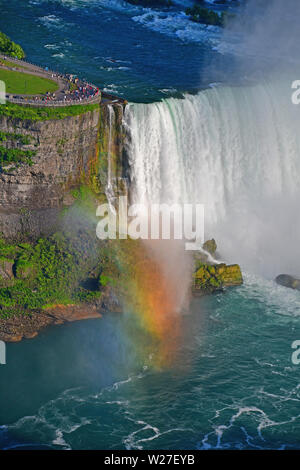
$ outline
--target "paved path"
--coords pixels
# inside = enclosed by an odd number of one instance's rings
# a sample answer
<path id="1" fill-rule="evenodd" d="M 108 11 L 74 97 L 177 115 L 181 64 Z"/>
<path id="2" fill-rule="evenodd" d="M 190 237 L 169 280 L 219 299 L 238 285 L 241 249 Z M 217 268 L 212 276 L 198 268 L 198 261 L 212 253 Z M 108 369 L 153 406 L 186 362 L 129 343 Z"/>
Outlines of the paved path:
<path id="1" fill-rule="evenodd" d="M 7 62 L 15 63 L 15 69 L 9 65 L 5 65 L 0 63 L 1 68 L 8 70 L 14 70 L 21 73 L 38 76 L 42 78 L 49 79 L 56 82 L 59 87 L 56 93 L 58 93 L 65 89 L 65 88 L 68 83 L 67 79 L 62 77 L 63 75 L 59 76 L 56 72 L 50 72 L 43 69 L 42 68 L 26 62 L 16 59 L 10 57 L 6 57 Z M 5 60 L 5 56 L 0 54 L 0 60 Z M 25 95 L 18 95 L 21 96 L 36 96 L 34 95 Z"/>
<path id="2" fill-rule="evenodd" d="M 3 68 L 9 70 L 15 70 L 22 73 L 35 75 L 52 80 L 57 82 L 59 88 L 55 93 L 55 98 L 50 101 L 44 101 L 46 96 L 47 95 L 23 95 L 7 94 L 7 99 L 11 102 L 25 105 L 42 106 L 60 106 L 86 104 L 101 103 L 101 105 L 117 104 L 124 105 L 128 103 L 125 99 L 103 92 L 99 91 L 98 95 L 85 98 L 80 101 L 75 99 L 69 101 L 64 98 L 70 96 L 70 88 L 71 82 L 67 76 L 53 71 L 44 69 L 41 67 L 22 60 L 11 58 L 0 54 L 0 61 L 5 59 L 15 65 L 14 69 L 8 65 L 0 65 Z M 97 90 L 96 86 L 79 80 L 77 85 L 80 86 L 86 87 L 87 85 Z"/>
<path id="3" fill-rule="evenodd" d="M 89 84 L 79 79 L 77 84 L 78 90 L 78 96 L 74 92 L 71 97 L 72 92 L 71 87 L 73 82 L 66 76 L 53 71 L 50 71 L 24 61 L 5 56 L 0 54 L 0 61 L 5 59 L 9 62 L 15 64 L 15 68 L 9 64 L 0 64 L 0 67 L 7 70 L 14 70 L 24 74 L 34 75 L 54 81 L 58 84 L 58 90 L 54 93 L 49 94 L 47 100 L 47 95 L 8 94 L 6 94 L 6 98 L 10 101 L 15 103 L 22 104 L 40 105 L 61 106 L 79 104 L 96 103 L 101 101 L 101 93 L 95 85 Z M 85 88 L 86 92 L 80 91 L 79 87 Z M 87 95 L 93 91 L 94 91 L 94 95 Z"/>

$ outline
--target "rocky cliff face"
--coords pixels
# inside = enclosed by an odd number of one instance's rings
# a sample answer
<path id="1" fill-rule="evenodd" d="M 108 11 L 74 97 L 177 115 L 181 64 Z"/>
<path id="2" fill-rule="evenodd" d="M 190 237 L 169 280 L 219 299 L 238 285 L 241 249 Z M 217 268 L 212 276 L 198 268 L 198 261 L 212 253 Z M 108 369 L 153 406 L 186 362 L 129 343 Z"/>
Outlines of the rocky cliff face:
<path id="1" fill-rule="evenodd" d="M 36 121 L 24 120 L 4 116 L 0 116 L 0 132 L 6 136 L 1 145 L 8 150 L 14 149 L 31 155 L 30 160 L 17 163 L 5 163 L 0 170 L 0 230 L 6 238 L 21 238 L 35 237 L 52 232 L 57 228 L 61 208 L 72 204 L 73 200 L 71 190 L 86 182 L 99 192 L 105 192 L 108 183 L 106 170 L 110 167 L 113 184 L 118 187 L 121 183 L 124 172 L 122 166 L 122 123 L 123 107 L 119 105 L 109 105 L 81 115 L 59 120 Z"/>

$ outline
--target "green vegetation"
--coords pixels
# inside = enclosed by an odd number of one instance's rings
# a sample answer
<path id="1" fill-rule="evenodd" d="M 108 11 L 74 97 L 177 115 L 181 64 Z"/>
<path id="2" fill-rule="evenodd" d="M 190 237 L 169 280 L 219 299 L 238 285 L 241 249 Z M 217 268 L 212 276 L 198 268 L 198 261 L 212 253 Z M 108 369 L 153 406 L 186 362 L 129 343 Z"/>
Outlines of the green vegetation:
<path id="1" fill-rule="evenodd" d="M 0 59 L 0 64 L 1 64 L 7 67 L 19 69 L 26 69 L 27 67 L 14 63 L 16 62 L 9 61 L 6 59 Z"/>
<path id="2" fill-rule="evenodd" d="M 12 71 L 3 69 L 0 69 L 0 80 L 5 81 L 6 88 L 6 92 L 12 94 L 31 95 L 44 94 L 47 92 L 53 92 L 57 91 L 58 87 L 57 83 L 51 80 L 34 75 L 29 74 L 16 71 Z"/>
<path id="3" fill-rule="evenodd" d="M 33 137 L 28 135 L 18 134 L 0 131 L 0 142 L 3 142 L 8 140 L 12 140 L 17 141 L 22 145 L 30 145 L 34 139 Z"/>
<path id="4" fill-rule="evenodd" d="M 11 245 L 5 242 L 1 239 L 0 240 L 0 260 L 3 261 L 12 261 L 16 257 L 17 251 L 17 247 L 13 245 Z"/>
<path id="5" fill-rule="evenodd" d="M 0 167 L 4 167 L 12 163 L 16 163 L 18 167 L 20 163 L 25 163 L 31 166 L 33 163 L 32 159 L 36 154 L 36 152 L 31 150 L 23 150 L 19 148 L 7 148 L 1 145 L 0 146 Z M 0 131 L 0 142 L 13 141 L 17 142 L 21 145 L 30 145 L 35 140 L 32 136 L 6 132 Z"/>
<path id="6" fill-rule="evenodd" d="M 99 280 L 100 285 L 104 287 L 106 287 L 108 285 L 114 285 L 116 280 L 111 277 L 104 274 L 101 274 Z"/>
<path id="7" fill-rule="evenodd" d="M 221 27 L 225 27 L 229 20 L 236 15 L 226 12 L 222 12 L 220 15 L 212 10 L 202 7 L 198 5 L 194 5 L 192 8 L 188 8 L 184 11 L 190 18 L 192 21 L 209 25 L 213 25 Z"/>
<path id="8" fill-rule="evenodd" d="M 71 116 L 75 116 L 99 109 L 99 104 L 79 105 L 68 106 L 62 107 L 30 107 L 8 103 L 5 105 L 0 105 L 0 115 L 24 120 L 27 119 L 34 121 L 42 121 L 64 119 Z"/>
<path id="9" fill-rule="evenodd" d="M 8 149 L 4 146 L 0 146 L 0 167 L 3 167 L 10 164 L 11 163 L 17 163 L 17 167 L 20 163 L 25 163 L 31 166 L 33 163 L 32 158 L 36 155 L 35 151 L 26 150 L 22 150 L 17 148 L 13 149 Z"/>
<path id="10" fill-rule="evenodd" d="M 81 185 L 80 187 L 71 191 L 71 193 L 76 202 L 75 203 L 75 207 L 79 210 L 83 208 L 84 210 L 87 214 L 91 213 L 94 214 L 95 212 L 95 207 L 96 209 L 95 203 L 94 192 L 86 185 Z"/>
<path id="11" fill-rule="evenodd" d="M 60 139 L 56 142 L 57 151 L 59 155 L 62 155 L 64 151 L 64 148 L 66 144 L 68 141 L 68 139 L 64 138 Z"/>
<path id="12" fill-rule="evenodd" d="M 6 247 L 6 251 L 10 248 L 11 252 L 15 251 L 17 254 L 14 264 L 14 269 L 17 277 L 13 280 L 12 285 L 0 288 L 0 304 L 2 307 L 21 307 L 25 309 L 31 309 L 40 308 L 49 303 L 58 303 L 62 304 L 74 302 L 79 294 L 82 300 L 84 293 L 82 289 L 74 292 L 74 284 L 78 285 L 81 277 L 82 263 L 81 254 L 62 236 L 57 234 L 47 239 L 40 239 L 36 244 L 32 245 L 28 244 Z M 2 254 L 0 247 L 0 257 Z"/>
<path id="13" fill-rule="evenodd" d="M 65 304 L 73 304 L 93 301 L 101 297 L 103 287 L 110 283 L 110 278 L 102 274 L 102 261 L 105 256 L 105 250 L 95 235 L 96 220 L 91 222 L 82 221 L 84 216 L 90 218 L 95 212 L 95 201 L 93 193 L 85 185 L 73 192 L 77 199 L 73 207 L 65 216 L 70 218 L 70 222 L 65 223 L 69 228 L 46 238 L 40 238 L 37 242 L 29 243 L 9 243 L 0 238 L 0 317 L 7 317 L 15 313 L 26 314 L 32 310 L 46 308 L 50 305 Z M 11 279 L 1 278 L 1 262 L 11 262 L 13 274 Z M 76 226 L 82 222 L 83 224 L 82 230 Z M 70 232 L 71 223 L 75 226 Z"/>
<path id="14" fill-rule="evenodd" d="M 17 44 L 10 40 L 10 38 L 6 35 L 4 33 L 0 32 L 0 53 L 13 57 L 20 59 L 24 59 L 25 55 L 24 51 L 21 46 Z"/>
<path id="15" fill-rule="evenodd" d="M 202 261 L 196 261 L 196 270 L 193 275 L 194 279 L 194 283 L 193 288 L 194 292 L 202 295 L 223 289 L 224 287 L 240 285 L 243 283 L 243 279 L 241 271 L 239 265 L 230 265 L 222 264 L 212 265 L 205 263 L 200 262 Z"/>

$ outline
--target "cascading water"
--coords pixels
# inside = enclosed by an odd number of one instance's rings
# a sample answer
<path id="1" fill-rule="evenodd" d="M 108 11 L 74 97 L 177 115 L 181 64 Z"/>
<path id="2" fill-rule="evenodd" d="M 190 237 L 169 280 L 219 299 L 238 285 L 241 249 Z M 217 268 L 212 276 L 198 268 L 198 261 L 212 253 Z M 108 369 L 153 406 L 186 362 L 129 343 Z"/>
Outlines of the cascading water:
<path id="1" fill-rule="evenodd" d="M 186 95 L 184 99 L 168 99 L 154 104 L 133 104 L 128 107 L 125 118 L 130 134 L 128 149 L 131 171 L 133 200 L 138 203 L 162 202 L 171 203 L 205 203 L 206 238 L 213 236 L 217 239 L 222 255 L 229 261 L 242 263 L 243 268 L 271 277 L 283 271 L 298 274 L 300 223 L 298 216 L 300 185 L 300 138 L 298 127 L 300 119 L 299 110 L 291 101 L 291 80 L 282 80 L 248 87 L 216 87 L 200 92 L 197 96 Z"/>
<path id="2" fill-rule="evenodd" d="M 115 116 L 114 114 L 114 110 L 112 105 L 107 105 L 108 111 L 108 123 L 109 127 L 108 138 L 108 142 L 107 165 L 107 180 L 106 195 L 109 202 L 110 203 L 112 203 L 114 196 L 114 191 L 112 179 L 112 132 L 114 121 Z"/>

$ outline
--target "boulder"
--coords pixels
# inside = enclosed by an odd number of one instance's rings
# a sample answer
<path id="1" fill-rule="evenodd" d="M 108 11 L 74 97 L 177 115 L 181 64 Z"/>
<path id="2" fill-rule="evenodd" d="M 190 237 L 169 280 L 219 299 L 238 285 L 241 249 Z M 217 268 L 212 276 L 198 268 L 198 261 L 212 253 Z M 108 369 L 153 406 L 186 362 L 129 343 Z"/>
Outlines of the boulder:
<path id="1" fill-rule="evenodd" d="M 200 250 L 194 254 L 194 263 L 193 286 L 192 290 L 195 295 L 204 295 L 218 291 L 222 291 L 225 287 L 237 286 L 243 283 L 242 273 L 239 265 L 235 264 L 231 265 L 227 265 L 224 263 L 217 263 L 216 258 L 217 245 L 216 240 L 212 239 L 205 242 L 202 247 L 204 251 Z"/>
<path id="2" fill-rule="evenodd" d="M 215 239 L 210 239 L 212 240 L 207 240 L 202 246 L 202 250 L 196 251 L 194 254 L 194 259 L 197 265 L 200 266 L 201 264 L 210 263 L 215 259 L 216 255 L 217 245 Z"/>
<path id="3" fill-rule="evenodd" d="M 285 287 L 295 289 L 300 291 L 300 279 L 298 279 L 290 275 L 284 274 L 279 274 L 281 275 L 277 276 L 275 280 L 277 284 L 278 284 Z"/>
<path id="4" fill-rule="evenodd" d="M 215 240 L 213 239 L 209 240 L 207 240 L 203 245 L 203 249 L 209 253 L 213 256 L 215 255 L 217 249 L 217 245 Z"/>
<path id="5" fill-rule="evenodd" d="M 61 325 L 65 323 L 89 319 L 101 318 L 102 315 L 96 305 L 85 303 L 78 305 L 54 305 L 46 309 L 32 311 L 26 314 L 25 316 L 21 309 L 14 315 L 7 318 L 0 318 L 0 340 L 7 342 L 18 342 L 25 338 L 26 339 L 33 339 L 45 328 L 51 325 Z"/>
<path id="6" fill-rule="evenodd" d="M 13 271 L 13 266 L 14 262 L 9 260 L 0 260 L 0 280 L 9 280 L 13 279 L 14 276 Z"/>
<path id="7" fill-rule="evenodd" d="M 226 287 L 237 286 L 243 284 L 243 279 L 241 271 L 240 266 L 236 264 L 232 265 L 227 265 L 223 263 L 214 265 L 210 264 L 206 264 L 198 265 L 196 270 L 193 276 L 193 293 L 196 295 L 202 295 L 209 294 L 214 292 L 223 290 Z"/>

